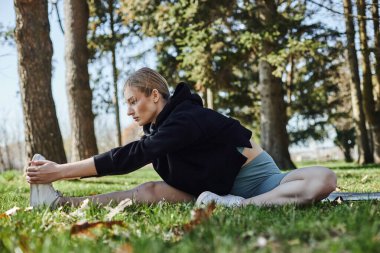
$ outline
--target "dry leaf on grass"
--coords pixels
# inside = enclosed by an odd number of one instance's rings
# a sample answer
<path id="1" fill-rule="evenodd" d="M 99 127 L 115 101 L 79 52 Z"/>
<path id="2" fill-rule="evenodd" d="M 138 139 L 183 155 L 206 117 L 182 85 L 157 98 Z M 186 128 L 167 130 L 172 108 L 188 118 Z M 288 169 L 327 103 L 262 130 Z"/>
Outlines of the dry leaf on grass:
<path id="1" fill-rule="evenodd" d="M 192 230 L 198 225 L 205 220 L 207 220 L 212 214 L 216 206 L 215 202 L 211 202 L 206 208 L 199 208 L 191 211 L 191 221 L 188 223 L 183 225 L 183 229 L 187 232 Z"/>
<path id="2" fill-rule="evenodd" d="M 115 253 L 133 253 L 133 247 L 128 243 L 124 243 L 115 250 Z"/>
<path id="3" fill-rule="evenodd" d="M 105 222 L 101 221 L 95 222 L 89 222 L 85 221 L 87 222 L 82 222 L 72 225 L 70 233 L 71 236 L 83 235 L 88 237 L 95 238 L 96 238 L 95 234 L 91 231 L 92 229 L 97 228 L 102 228 L 102 227 L 110 229 L 115 225 L 125 227 L 124 223 L 121 221 L 109 221 Z"/>
<path id="4" fill-rule="evenodd" d="M 367 175 L 366 175 L 361 179 L 361 183 L 365 183 L 369 180 L 367 180 L 369 176 Z"/>
<path id="5" fill-rule="evenodd" d="M 132 200 L 128 198 L 120 202 L 115 208 L 111 208 L 109 213 L 105 216 L 106 220 L 110 220 L 117 214 L 121 212 L 125 209 L 125 207 L 132 205 Z"/>
<path id="6" fill-rule="evenodd" d="M 204 221 L 210 218 L 216 206 L 215 202 L 211 202 L 206 208 L 198 208 L 194 210 L 191 211 L 191 221 L 181 226 L 174 226 L 171 230 L 171 231 L 175 237 L 179 237 L 183 235 L 185 232 L 189 232 L 191 231 L 198 225 Z"/>
<path id="7" fill-rule="evenodd" d="M 3 213 L 1 214 L 0 215 L 0 219 L 5 218 L 9 218 L 9 216 L 7 214 Z"/>
<path id="8" fill-rule="evenodd" d="M 20 208 L 15 206 L 15 207 L 12 208 L 5 212 L 6 215 L 11 216 L 17 213 L 18 210 L 20 210 Z"/>
<path id="9" fill-rule="evenodd" d="M 20 210 L 20 208 L 16 206 L 8 210 L 4 213 L 0 214 L 0 219 L 3 218 L 8 218 L 13 215 L 17 213 L 18 210 Z"/>
<path id="10" fill-rule="evenodd" d="M 85 215 L 85 210 L 89 208 L 89 200 L 88 198 L 86 199 L 82 202 L 80 207 L 74 211 L 69 214 L 69 216 L 76 217 L 84 217 Z"/>
<path id="11" fill-rule="evenodd" d="M 257 246 L 260 248 L 262 248 L 266 246 L 268 241 L 265 237 L 261 236 L 260 235 L 257 239 Z"/>

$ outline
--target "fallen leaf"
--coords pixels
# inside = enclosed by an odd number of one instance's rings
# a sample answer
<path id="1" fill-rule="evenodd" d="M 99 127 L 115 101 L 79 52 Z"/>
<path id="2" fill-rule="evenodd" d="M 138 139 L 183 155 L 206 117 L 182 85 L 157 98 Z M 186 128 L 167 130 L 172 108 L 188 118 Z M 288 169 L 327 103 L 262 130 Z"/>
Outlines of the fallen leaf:
<path id="1" fill-rule="evenodd" d="M 21 252 L 26 253 L 32 252 L 31 251 L 29 247 L 29 244 L 27 244 L 31 241 L 30 240 L 26 235 L 21 235 L 19 240 L 19 244 L 20 246 Z M 15 252 L 17 252 L 16 249 Z"/>
<path id="2" fill-rule="evenodd" d="M 92 222 L 90 223 L 86 221 L 87 222 L 82 222 L 72 225 L 70 232 L 70 236 L 81 235 L 87 236 L 93 238 L 97 237 L 90 231 L 93 230 L 91 229 L 104 227 L 109 229 L 116 225 L 120 226 L 125 227 L 124 223 L 121 221 L 112 221 L 102 222 L 104 221 Z"/>
<path id="3" fill-rule="evenodd" d="M 119 247 L 116 249 L 115 253 L 133 253 L 133 248 L 129 243 L 125 243 L 123 244 Z"/>
<path id="4" fill-rule="evenodd" d="M 15 206 L 15 207 L 12 208 L 5 212 L 6 215 L 11 216 L 17 213 L 18 210 L 20 210 L 20 208 Z"/>
<path id="5" fill-rule="evenodd" d="M 372 239 L 373 242 L 380 242 L 380 234 L 373 236 Z"/>
<path id="6" fill-rule="evenodd" d="M 6 213 L 2 213 L 1 215 L 0 213 L 0 219 L 5 218 L 9 218 L 9 217 Z"/>
<path id="7" fill-rule="evenodd" d="M 362 183 L 365 183 L 367 180 L 369 176 L 367 175 L 365 175 L 361 180 Z"/>
<path id="8" fill-rule="evenodd" d="M 18 210 L 20 210 L 20 208 L 16 206 L 8 210 L 4 213 L 0 214 L 0 219 L 4 218 L 8 218 L 13 215 L 17 213 Z"/>
<path id="9" fill-rule="evenodd" d="M 84 202 L 82 202 L 80 207 L 74 211 L 69 214 L 69 216 L 76 217 L 84 217 L 85 215 L 85 210 L 89 208 L 89 200 L 88 198 L 84 200 L 82 201 Z"/>
<path id="10" fill-rule="evenodd" d="M 267 244 L 267 239 L 265 237 L 261 236 L 259 236 L 257 240 L 257 246 L 261 248 L 266 246 Z"/>
<path id="11" fill-rule="evenodd" d="M 301 244 L 300 243 L 300 241 L 297 237 L 296 239 L 290 240 L 289 239 L 288 244 L 292 246 L 297 245 Z"/>
<path id="12" fill-rule="evenodd" d="M 125 209 L 125 207 L 132 205 L 132 200 L 128 198 L 123 200 L 114 208 L 111 208 L 109 213 L 105 216 L 106 220 L 110 220 L 117 214 L 121 212 Z"/>
<path id="13" fill-rule="evenodd" d="M 183 226 L 183 227 L 186 232 L 188 232 L 194 229 L 195 226 L 198 225 L 205 220 L 209 218 L 212 214 L 216 206 L 215 202 L 211 202 L 206 208 L 199 208 L 191 211 L 191 221 Z"/>
<path id="14" fill-rule="evenodd" d="M 215 202 L 211 202 L 206 208 L 198 208 L 194 210 L 191 211 L 191 221 L 181 226 L 176 226 L 172 227 L 171 231 L 174 237 L 174 239 L 177 239 L 182 236 L 185 232 L 189 232 L 202 222 L 210 218 L 216 206 Z"/>

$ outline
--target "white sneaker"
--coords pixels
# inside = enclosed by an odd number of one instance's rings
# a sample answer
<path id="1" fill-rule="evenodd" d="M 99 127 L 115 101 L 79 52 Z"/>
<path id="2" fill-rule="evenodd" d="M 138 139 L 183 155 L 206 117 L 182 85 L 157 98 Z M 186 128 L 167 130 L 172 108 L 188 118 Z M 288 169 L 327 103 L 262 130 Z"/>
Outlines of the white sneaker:
<path id="1" fill-rule="evenodd" d="M 202 193 L 201 193 L 197 199 L 196 204 L 198 206 L 202 205 L 206 205 L 212 202 L 214 202 L 219 205 L 222 205 L 230 207 L 234 207 L 241 206 L 241 202 L 245 199 L 242 197 L 228 194 L 230 195 L 221 196 L 211 192 L 207 191 L 206 191 Z"/>
<path id="2" fill-rule="evenodd" d="M 47 184 L 30 184 L 30 206 L 35 207 L 37 207 L 45 205 L 50 207 L 51 208 L 55 208 L 55 206 L 57 202 L 62 195 L 57 191 L 54 189 L 51 183 Z M 32 161 L 45 160 L 43 156 L 39 154 L 35 154 L 32 159 Z"/>

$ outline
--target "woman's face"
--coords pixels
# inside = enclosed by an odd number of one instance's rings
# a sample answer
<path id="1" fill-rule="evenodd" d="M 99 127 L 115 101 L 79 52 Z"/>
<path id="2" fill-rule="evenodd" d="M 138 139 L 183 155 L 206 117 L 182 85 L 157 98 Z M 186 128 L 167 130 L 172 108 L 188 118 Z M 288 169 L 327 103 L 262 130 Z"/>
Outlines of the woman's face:
<path id="1" fill-rule="evenodd" d="M 124 92 L 124 96 L 128 107 L 127 115 L 132 117 L 140 126 L 150 123 L 154 122 L 161 109 L 159 105 L 160 95 L 157 90 L 153 90 L 152 94 L 147 97 L 144 93 L 140 91 L 135 87 L 127 87 Z"/>

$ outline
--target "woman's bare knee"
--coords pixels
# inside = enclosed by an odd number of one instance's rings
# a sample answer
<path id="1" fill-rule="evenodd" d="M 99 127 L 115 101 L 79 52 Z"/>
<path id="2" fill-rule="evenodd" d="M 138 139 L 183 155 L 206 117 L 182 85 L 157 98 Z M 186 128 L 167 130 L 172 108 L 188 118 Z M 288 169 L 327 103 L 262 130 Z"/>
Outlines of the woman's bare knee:
<path id="1" fill-rule="evenodd" d="M 307 179 L 308 183 L 307 184 L 309 189 L 305 192 L 305 201 L 308 202 L 313 202 L 321 200 L 325 198 L 332 192 L 336 189 L 337 179 L 336 175 L 334 172 L 327 168 L 323 167 L 317 167 L 318 172 L 318 176 L 311 178 Z"/>

